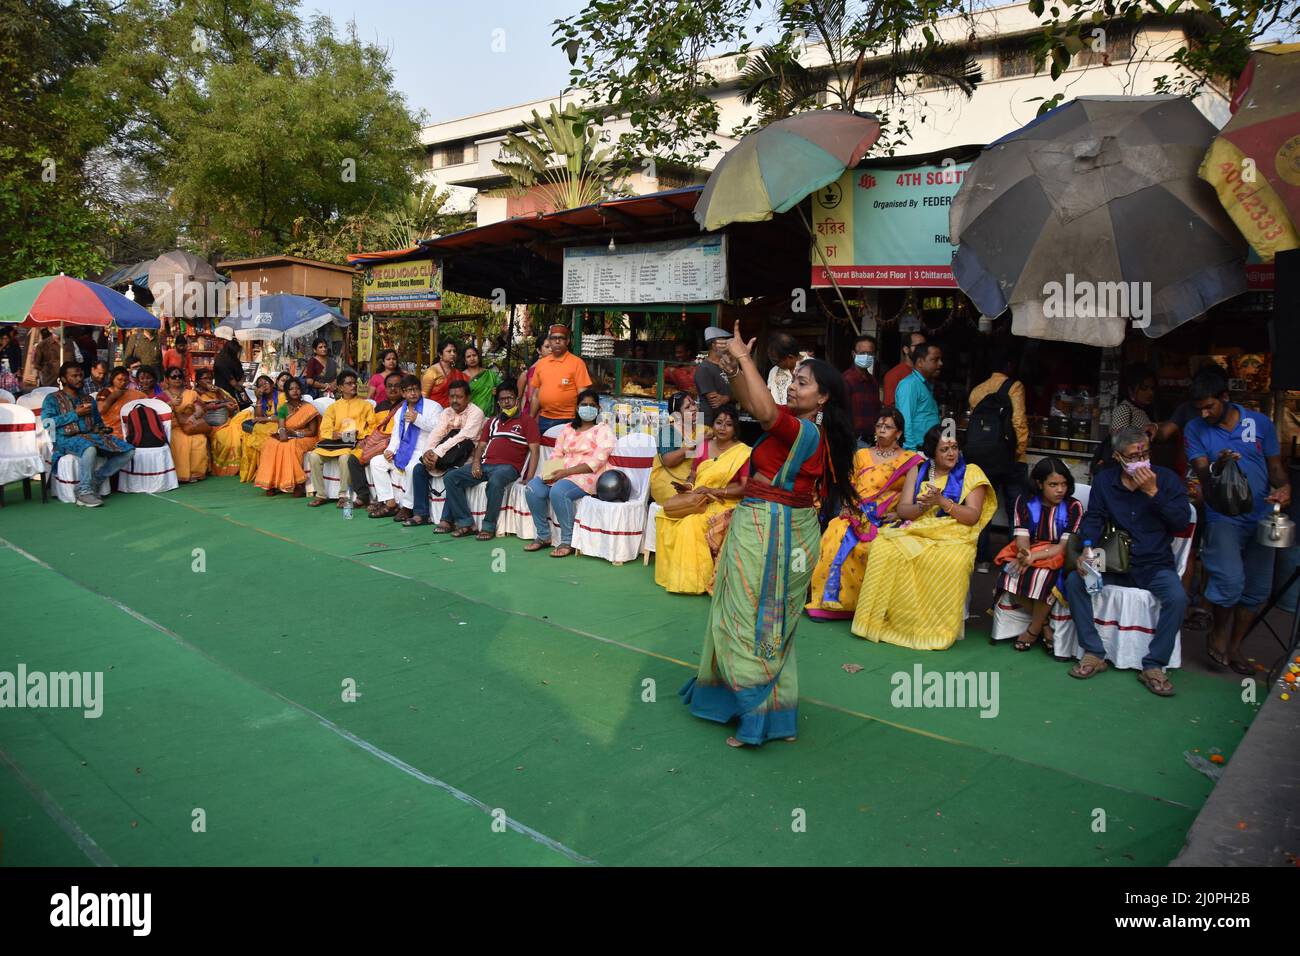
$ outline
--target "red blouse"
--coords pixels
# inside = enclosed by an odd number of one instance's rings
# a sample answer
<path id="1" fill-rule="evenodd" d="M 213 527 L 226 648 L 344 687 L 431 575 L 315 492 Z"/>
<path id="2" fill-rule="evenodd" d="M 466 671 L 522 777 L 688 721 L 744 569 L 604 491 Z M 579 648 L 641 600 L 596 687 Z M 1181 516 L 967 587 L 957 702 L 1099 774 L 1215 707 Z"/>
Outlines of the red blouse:
<path id="1" fill-rule="evenodd" d="M 750 473 L 761 475 L 769 481 L 780 471 L 799 436 L 801 427 L 800 420 L 784 407 L 779 407 L 779 417 L 766 433 L 764 439 L 756 444 L 750 458 Z M 816 486 L 823 474 L 827 448 L 824 435 L 819 434 L 817 450 L 802 464 L 795 478 L 793 497 L 811 502 L 815 495 Z M 751 481 L 747 492 L 756 497 L 769 498 L 760 484 Z M 771 490 L 779 493 L 778 489 Z"/>

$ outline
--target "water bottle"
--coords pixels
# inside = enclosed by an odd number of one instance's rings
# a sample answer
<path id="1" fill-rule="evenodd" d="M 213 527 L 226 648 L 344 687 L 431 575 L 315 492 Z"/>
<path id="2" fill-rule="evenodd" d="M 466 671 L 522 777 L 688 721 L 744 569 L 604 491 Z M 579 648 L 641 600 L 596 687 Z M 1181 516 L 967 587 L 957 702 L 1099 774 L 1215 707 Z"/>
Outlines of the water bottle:
<path id="1" fill-rule="evenodd" d="M 351 493 L 345 495 L 343 509 L 342 508 L 344 520 L 351 520 L 353 517 L 353 499 Z"/>
<path id="2" fill-rule="evenodd" d="M 1089 539 L 1084 544 L 1084 577 L 1087 594 L 1094 595 L 1100 592 L 1104 584 L 1104 580 L 1100 571 L 1096 567 L 1091 557 L 1092 543 Z"/>

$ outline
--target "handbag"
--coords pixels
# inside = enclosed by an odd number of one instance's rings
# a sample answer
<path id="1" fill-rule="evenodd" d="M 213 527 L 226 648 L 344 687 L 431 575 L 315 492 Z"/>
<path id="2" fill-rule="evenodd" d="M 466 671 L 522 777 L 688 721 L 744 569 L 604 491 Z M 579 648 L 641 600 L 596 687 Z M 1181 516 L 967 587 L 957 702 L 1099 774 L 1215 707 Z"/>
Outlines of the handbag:
<path id="1" fill-rule="evenodd" d="M 390 410 L 381 423 L 360 442 L 356 447 L 360 449 L 359 459 L 362 465 L 368 464 L 372 459 L 381 454 L 388 446 L 391 436 L 383 431 L 384 428 L 392 418 L 396 410 L 395 408 Z"/>
<path id="2" fill-rule="evenodd" d="M 1128 532 L 1114 524 L 1112 520 L 1108 519 L 1103 530 L 1101 541 L 1094 543 L 1094 548 L 1104 552 L 1104 570 L 1109 573 L 1127 573 L 1130 565 L 1131 538 Z M 1075 534 L 1068 539 L 1066 560 L 1071 567 L 1075 566 L 1082 553 L 1083 543 L 1079 535 Z"/>
<path id="3" fill-rule="evenodd" d="M 661 505 L 664 515 L 668 518 L 674 520 L 701 513 L 707 509 L 710 499 L 702 493 L 693 490 L 678 493 L 668 499 Z"/>

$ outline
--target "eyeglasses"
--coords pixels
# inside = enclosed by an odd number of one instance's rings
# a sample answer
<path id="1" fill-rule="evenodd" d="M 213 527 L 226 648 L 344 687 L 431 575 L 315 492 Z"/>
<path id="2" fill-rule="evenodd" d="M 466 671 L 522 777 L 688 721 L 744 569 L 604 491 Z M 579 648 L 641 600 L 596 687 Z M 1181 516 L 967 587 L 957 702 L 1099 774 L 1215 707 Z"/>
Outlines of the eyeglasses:
<path id="1" fill-rule="evenodd" d="M 1115 455 L 1122 461 L 1129 462 L 1134 462 L 1144 460 L 1147 456 L 1149 452 L 1148 448 L 1142 447 L 1128 455 L 1116 451 Z"/>

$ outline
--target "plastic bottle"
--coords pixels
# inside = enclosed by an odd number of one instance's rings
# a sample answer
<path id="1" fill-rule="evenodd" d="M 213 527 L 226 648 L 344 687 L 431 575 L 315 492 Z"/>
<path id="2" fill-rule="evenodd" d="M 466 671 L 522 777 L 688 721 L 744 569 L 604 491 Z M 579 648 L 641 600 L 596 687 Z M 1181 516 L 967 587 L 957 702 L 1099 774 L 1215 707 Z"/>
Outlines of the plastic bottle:
<path id="1" fill-rule="evenodd" d="M 1095 565 L 1091 556 L 1092 544 L 1091 540 L 1084 540 L 1084 575 L 1086 591 L 1091 595 L 1099 593 L 1104 585 L 1104 580 L 1101 573 Z"/>
<path id="2" fill-rule="evenodd" d="M 353 516 L 353 502 L 352 495 L 349 493 L 344 496 L 343 516 L 345 520 L 352 520 Z"/>

